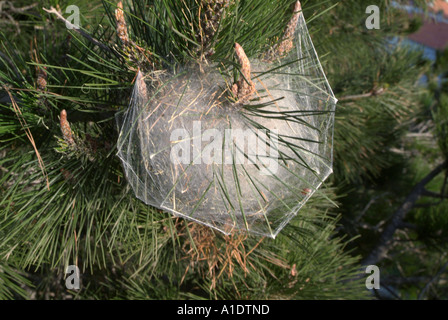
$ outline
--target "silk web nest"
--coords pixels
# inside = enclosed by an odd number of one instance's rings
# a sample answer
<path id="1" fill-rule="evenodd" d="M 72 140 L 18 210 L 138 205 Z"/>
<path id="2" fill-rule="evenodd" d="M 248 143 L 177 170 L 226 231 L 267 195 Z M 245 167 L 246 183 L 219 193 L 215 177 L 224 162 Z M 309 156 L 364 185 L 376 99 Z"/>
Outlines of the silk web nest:
<path id="1" fill-rule="evenodd" d="M 248 60 L 241 45 L 235 43 L 235 53 L 241 66 L 238 70 L 240 77 L 235 84 L 230 83 L 231 73 L 212 67 L 188 67 L 156 77 L 138 72 L 129 107 L 119 119 L 120 133 L 118 141 L 118 155 L 122 161 L 127 179 L 136 196 L 147 204 L 208 226 L 228 234 L 239 230 L 274 238 L 294 216 L 332 172 L 332 145 L 335 108 L 337 101 L 326 78 L 310 37 L 300 6 L 298 1 L 294 15 L 281 41 L 261 58 Z"/>

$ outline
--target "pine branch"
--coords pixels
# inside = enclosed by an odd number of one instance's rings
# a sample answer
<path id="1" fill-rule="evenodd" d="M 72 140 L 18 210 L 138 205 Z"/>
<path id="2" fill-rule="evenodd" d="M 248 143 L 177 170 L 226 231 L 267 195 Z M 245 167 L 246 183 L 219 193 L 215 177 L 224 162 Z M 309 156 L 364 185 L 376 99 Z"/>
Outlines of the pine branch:
<path id="1" fill-rule="evenodd" d="M 422 192 L 422 196 L 432 197 L 434 198 L 447 199 L 448 197 L 448 195 L 446 195 L 438 193 L 424 189 Z"/>
<path id="2" fill-rule="evenodd" d="M 417 299 L 419 300 L 423 299 L 423 297 L 428 289 L 429 289 L 430 285 L 433 283 L 444 273 L 448 266 L 448 262 L 446 262 L 440 269 L 435 276 L 430 279 L 426 284 L 419 294 Z"/>
<path id="3" fill-rule="evenodd" d="M 440 193 L 433 192 L 426 189 L 425 188 L 422 192 L 422 196 L 425 196 L 433 198 L 439 198 L 439 201 L 431 203 L 425 203 L 416 205 L 416 207 L 423 208 L 439 205 L 443 200 L 448 198 L 448 195 L 445 194 L 445 189 L 447 184 L 448 176 L 448 171 L 445 175 L 444 181 L 441 189 Z"/>
<path id="4" fill-rule="evenodd" d="M 338 101 L 357 100 L 366 98 L 374 96 L 378 96 L 383 94 L 387 91 L 383 88 L 378 88 L 380 89 L 373 89 L 373 90 L 369 92 L 364 94 L 352 95 L 345 96 L 338 98 Z"/>
<path id="5" fill-rule="evenodd" d="M 43 8 L 43 10 L 49 13 L 57 15 L 56 16 L 56 17 L 65 23 L 67 27 L 73 30 L 82 36 L 95 45 L 96 45 L 101 48 L 101 49 L 110 53 L 112 53 L 112 50 L 106 45 L 102 43 L 83 30 L 77 26 L 74 25 L 62 16 L 62 14 L 53 7 L 49 9 Z"/>
<path id="6" fill-rule="evenodd" d="M 418 226 L 414 224 L 406 222 L 402 222 L 398 227 L 398 229 L 408 229 L 417 230 L 418 228 Z"/>
<path id="7" fill-rule="evenodd" d="M 392 242 L 395 232 L 401 225 L 406 216 L 415 206 L 417 201 L 422 195 L 425 189 L 425 186 L 447 167 L 448 163 L 447 160 L 433 170 L 416 185 L 399 208 L 392 216 L 392 217 L 382 233 L 376 246 L 372 249 L 370 253 L 362 262 L 363 265 L 372 265 L 376 264 L 386 256 Z"/>
<path id="8" fill-rule="evenodd" d="M 37 6 L 38 4 L 37 2 L 30 5 L 29 5 L 19 8 L 14 7 L 12 1 L 0 1 L 0 12 L 2 12 L 2 5 L 6 4 L 9 5 L 8 10 L 14 13 L 24 13 L 24 12 Z"/>
<path id="9" fill-rule="evenodd" d="M 381 283 L 387 283 L 391 285 L 398 286 L 407 285 L 411 284 L 414 285 L 419 284 L 422 282 L 426 282 L 431 278 L 427 276 L 411 276 L 407 277 L 401 276 L 387 276 L 381 278 Z"/>

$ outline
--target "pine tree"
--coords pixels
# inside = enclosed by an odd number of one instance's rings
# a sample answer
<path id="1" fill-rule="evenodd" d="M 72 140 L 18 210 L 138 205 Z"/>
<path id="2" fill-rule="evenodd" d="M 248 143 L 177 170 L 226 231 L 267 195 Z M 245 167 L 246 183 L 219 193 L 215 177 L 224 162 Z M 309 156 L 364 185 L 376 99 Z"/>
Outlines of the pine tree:
<path id="1" fill-rule="evenodd" d="M 361 259 L 347 248 L 352 238 L 335 233 L 339 220 L 337 204 L 346 187 L 335 188 L 328 182 L 313 196 L 275 240 L 242 233 L 224 235 L 203 225 L 176 217 L 146 205 L 135 197 L 125 178 L 121 164 L 116 155 L 118 134 L 115 116 L 124 112 L 128 106 L 138 70 L 155 75 L 174 66 L 189 64 L 212 65 L 218 63 L 239 66 L 244 79 L 244 65 L 235 53 L 235 43 L 240 44 L 249 60 L 271 50 L 277 51 L 289 47 L 282 40 L 293 17 L 295 1 L 221 0 L 112 1 L 80 1 L 81 29 L 67 30 L 66 1 L 41 1 L 37 7 L 28 8 L 25 0 L 10 5 L 9 11 L 21 30 L 21 36 L 14 40 L 14 25 L 1 33 L 0 56 L 0 124 L 1 149 L 0 252 L 0 298 L 25 298 L 174 299 L 201 298 L 224 299 L 355 299 L 367 297 L 364 281 L 358 277 Z M 381 20 L 383 27 L 380 31 L 370 31 L 364 28 L 366 1 L 310 1 L 302 3 L 303 11 L 330 82 L 340 100 L 336 115 L 334 185 L 360 183 L 377 176 L 394 161 L 393 154 L 384 151 L 398 140 L 418 90 L 414 79 L 426 68 L 419 55 L 405 50 L 388 48 L 384 43 L 386 37 L 415 30 L 414 22 L 397 10 L 390 10 Z M 82 290 L 68 291 L 65 287 L 65 271 L 68 265 L 78 265 L 82 274 Z M 250 83 L 238 81 L 234 96 L 243 101 L 251 92 Z M 382 12 L 386 12 L 386 1 L 381 1 Z"/>
<path id="2" fill-rule="evenodd" d="M 382 277 L 380 298 L 420 299 L 429 298 L 445 299 L 446 291 L 443 273 L 447 269 L 444 261 L 446 225 L 445 220 L 446 202 L 445 198 L 446 168 L 446 144 L 443 93 L 446 80 L 446 52 L 439 52 L 437 61 L 431 66 L 415 48 L 400 44 L 406 35 L 417 30 L 421 23 L 421 17 L 417 16 L 410 20 L 405 11 L 386 11 L 393 15 L 381 24 L 381 32 L 373 32 L 349 27 L 353 39 L 357 39 L 357 32 L 361 31 L 360 41 L 354 41 L 349 44 L 339 40 L 337 51 L 343 56 L 357 56 L 350 52 L 354 46 L 364 59 L 362 64 L 356 59 L 333 59 L 337 76 L 332 82 L 339 100 L 338 113 L 341 117 L 335 128 L 336 160 L 336 173 L 333 178 L 341 183 L 337 194 L 346 194 L 341 200 L 343 234 L 361 237 L 349 246 L 364 257 L 362 264 L 377 264 L 381 269 Z M 360 17 L 353 16 L 343 19 L 344 27 L 351 24 L 347 21 L 357 21 Z M 357 92 L 350 92 L 352 88 L 366 88 Z M 377 45 L 385 40 L 390 46 Z M 425 134 L 433 143 L 426 142 Z M 426 3 L 421 3 L 422 9 L 426 9 Z M 357 83 L 357 86 L 350 86 L 346 83 Z M 422 78 L 429 80 L 426 86 Z M 337 21 L 330 24 L 334 29 Z M 367 3 L 357 2 L 361 7 Z"/>

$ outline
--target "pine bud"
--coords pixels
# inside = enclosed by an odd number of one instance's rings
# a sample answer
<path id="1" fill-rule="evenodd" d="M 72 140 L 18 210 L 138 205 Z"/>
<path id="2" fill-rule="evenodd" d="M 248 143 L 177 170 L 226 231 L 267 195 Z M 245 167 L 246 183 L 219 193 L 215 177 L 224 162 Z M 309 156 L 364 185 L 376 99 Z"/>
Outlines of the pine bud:
<path id="1" fill-rule="evenodd" d="M 117 32 L 118 36 L 123 43 L 124 45 L 128 45 L 129 41 L 129 37 L 128 35 L 126 22 L 124 17 L 123 6 L 122 1 L 119 1 L 117 5 L 117 9 L 115 11 L 115 15 L 117 22 Z"/>
<path id="2" fill-rule="evenodd" d="M 293 277 L 296 277 L 298 273 L 297 271 L 296 264 L 293 264 L 292 268 L 291 269 L 290 275 Z"/>
<path id="3" fill-rule="evenodd" d="M 202 0 L 200 5 L 201 7 L 199 25 L 200 29 L 198 32 L 197 37 L 198 41 L 202 43 L 202 49 L 198 49 L 204 51 L 205 56 L 209 56 L 214 53 L 214 49 L 210 47 L 215 34 L 218 30 L 219 25 L 222 18 L 225 12 L 225 9 L 230 5 L 230 0 Z"/>
<path id="4" fill-rule="evenodd" d="M 255 91 L 255 87 L 251 79 L 251 67 L 250 62 L 242 47 L 237 43 L 235 43 L 235 52 L 241 66 L 241 71 L 242 75 L 238 81 L 232 87 L 232 92 L 237 98 L 239 102 L 243 103 L 247 102 Z"/>
<path id="5" fill-rule="evenodd" d="M 298 21 L 301 14 L 301 10 L 302 10 L 300 1 L 296 1 L 294 7 L 294 11 L 293 15 L 286 28 L 285 32 L 282 37 L 282 41 L 272 47 L 269 51 L 265 60 L 272 61 L 276 57 L 282 57 L 286 55 L 294 46 L 293 42 L 294 38 L 294 34 L 297 27 Z"/>
<path id="6" fill-rule="evenodd" d="M 293 47 L 293 42 L 295 30 L 296 30 L 300 14 L 301 14 L 301 5 L 299 0 L 295 3 L 293 16 L 291 19 L 288 24 L 284 35 L 283 36 L 283 40 L 280 45 L 278 49 L 278 53 L 281 57 L 282 56 L 290 51 Z"/>
<path id="7" fill-rule="evenodd" d="M 43 91 L 45 91 L 47 86 L 47 74 L 45 70 L 45 67 L 38 69 L 37 80 L 37 86 L 38 90 Z"/>

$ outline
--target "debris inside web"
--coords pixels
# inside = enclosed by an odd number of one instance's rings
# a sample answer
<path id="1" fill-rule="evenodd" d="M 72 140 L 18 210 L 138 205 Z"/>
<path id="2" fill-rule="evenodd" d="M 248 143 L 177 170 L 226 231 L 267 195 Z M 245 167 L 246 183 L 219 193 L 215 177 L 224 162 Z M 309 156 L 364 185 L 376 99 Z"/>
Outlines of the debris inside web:
<path id="1" fill-rule="evenodd" d="M 297 14 L 293 34 L 278 44 L 277 49 L 258 59 L 250 59 L 250 80 L 242 73 L 238 87 L 232 84 L 232 70 L 220 70 L 216 67 L 186 66 L 182 69 L 157 75 L 138 73 L 129 107 L 119 118 L 120 135 L 118 141 L 118 155 L 122 161 L 127 180 L 138 198 L 147 204 L 211 227 L 228 234 L 236 230 L 242 230 L 274 238 L 332 172 L 332 141 L 336 100 L 325 76 L 310 37 L 302 14 Z M 242 87 L 250 94 L 241 99 L 237 95 Z"/>

